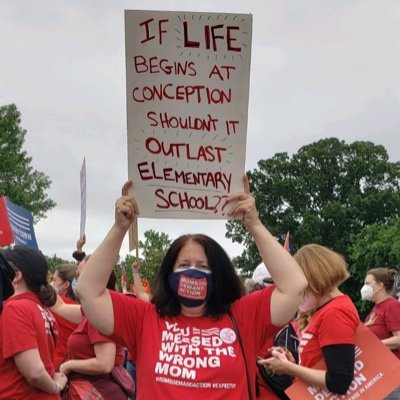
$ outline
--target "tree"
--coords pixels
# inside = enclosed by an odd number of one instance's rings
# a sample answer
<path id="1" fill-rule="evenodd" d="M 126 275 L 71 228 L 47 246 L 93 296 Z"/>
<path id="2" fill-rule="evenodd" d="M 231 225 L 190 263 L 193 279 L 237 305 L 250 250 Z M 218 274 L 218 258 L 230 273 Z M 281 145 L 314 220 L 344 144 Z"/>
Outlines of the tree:
<path id="1" fill-rule="evenodd" d="M 377 224 L 365 226 L 359 233 L 352 238 L 352 243 L 349 256 L 351 263 L 350 271 L 351 273 L 350 287 L 353 281 L 360 285 L 353 295 L 360 313 L 364 317 L 369 311 L 373 304 L 369 302 L 361 301 L 359 292 L 367 272 L 370 268 L 383 267 L 394 268 L 399 270 L 400 254 L 400 221 L 396 220 L 386 225 L 381 225 Z"/>
<path id="2" fill-rule="evenodd" d="M 76 264 L 76 262 L 74 261 L 68 261 L 63 259 L 59 257 L 55 254 L 54 253 L 52 257 L 46 256 L 47 261 L 49 266 L 49 271 L 50 273 L 54 273 L 55 271 L 55 267 L 62 264 Z"/>
<path id="3" fill-rule="evenodd" d="M 290 158 L 287 153 L 279 153 L 270 158 L 258 162 L 258 168 L 249 173 L 251 191 L 255 197 L 261 220 L 282 243 L 285 233 L 291 231 L 291 244 L 294 249 L 311 242 L 322 244 L 339 252 L 348 259 L 353 235 L 358 234 L 364 226 L 377 223 L 384 224 L 400 216 L 400 195 L 399 190 L 400 162 L 389 162 L 386 149 L 382 146 L 360 140 L 349 145 L 335 138 L 329 138 L 304 146 Z M 245 250 L 235 261 L 236 266 L 245 271 L 252 271 L 260 260 L 255 244 L 238 221 L 228 221 L 227 226 L 227 237 L 244 244 Z"/>
<path id="4" fill-rule="evenodd" d="M 25 139 L 26 131 L 21 128 L 20 113 L 15 105 L 12 104 L 0 107 L 0 196 L 6 196 L 14 203 L 28 210 L 32 213 L 35 223 L 45 216 L 46 212 L 55 207 L 56 203 L 47 197 L 46 190 L 51 186 L 51 181 L 44 173 L 34 170 L 31 164 L 32 158 L 27 156 L 27 152 L 22 149 Z"/>
<path id="5" fill-rule="evenodd" d="M 155 283 L 162 260 L 171 242 L 171 240 L 167 234 L 161 232 L 157 232 L 153 230 L 144 231 L 145 242 L 139 241 L 138 245 L 142 252 L 140 271 L 141 277 L 146 278 L 149 283 L 151 288 L 154 288 Z M 127 282 L 129 286 L 133 281 L 132 275 L 129 267 L 136 258 L 134 256 L 128 255 L 125 260 L 127 267 Z"/>

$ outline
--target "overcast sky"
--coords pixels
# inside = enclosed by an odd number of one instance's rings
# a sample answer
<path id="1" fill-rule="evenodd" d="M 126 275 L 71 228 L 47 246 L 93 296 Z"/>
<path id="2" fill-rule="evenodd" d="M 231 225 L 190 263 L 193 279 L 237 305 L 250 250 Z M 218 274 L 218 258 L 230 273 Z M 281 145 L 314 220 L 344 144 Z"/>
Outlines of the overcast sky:
<path id="1" fill-rule="evenodd" d="M 33 159 L 33 167 L 49 176 L 52 182 L 48 195 L 58 204 L 35 228 L 38 244 L 44 253 L 70 259 L 79 235 L 80 207 L 79 171 L 85 156 L 87 172 L 87 252 L 93 251 L 108 231 L 113 221 L 114 203 L 127 176 L 124 23 L 124 9 L 133 9 L 243 13 L 253 13 L 253 33 L 246 169 L 255 169 L 258 160 L 268 158 L 279 152 L 294 153 L 302 146 L 323 138 L 335 136 L 349 143 L 358 140 L 366 140 L 385 146 L 392 162 L 400 159 L 400 0 L 247 0 L 181 1 L 56 0 L 0 0 L 0 105 L 15 103 L 22 115 L 22 127 L 27 130 L 24 148 Z M 165 232 L 172 238 L 187 232 L 201 232 L 209 234 L 219 241 L 232 257 L 241 253 L 241 247 L 225 238 L 225 222 L 219 221 L 143 220 L 139 221 L 140 238 L 147 229 Z M 121 251 L 122 256 L 128 252 L 127 240 Z"/>

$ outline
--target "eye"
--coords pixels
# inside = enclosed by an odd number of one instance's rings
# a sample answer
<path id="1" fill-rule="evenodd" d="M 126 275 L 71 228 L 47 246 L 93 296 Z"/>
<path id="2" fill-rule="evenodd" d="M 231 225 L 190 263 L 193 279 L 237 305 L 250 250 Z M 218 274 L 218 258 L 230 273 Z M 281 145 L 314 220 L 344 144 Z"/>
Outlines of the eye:
<path id="1" fill-rule="evenodd" d="M 190 268 L 190 264 L 186 263 L 180 263 L 176 265 L 176 268 Z"/>

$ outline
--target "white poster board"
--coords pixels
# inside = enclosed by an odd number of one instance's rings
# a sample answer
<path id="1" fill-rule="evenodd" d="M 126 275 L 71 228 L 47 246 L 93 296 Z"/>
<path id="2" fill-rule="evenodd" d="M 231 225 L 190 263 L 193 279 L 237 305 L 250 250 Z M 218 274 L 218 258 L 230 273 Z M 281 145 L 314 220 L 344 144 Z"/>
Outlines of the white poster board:
<path id="1" fill-rule="evenodd" d="M 86 200 L 87 196 L 86 189 L 86 164 L 85 157 L 84 157 L 82 165 L 80 172 L 80 190 L 81 206 L 80 227 L 80 238 L 83 238 L 85 236 L 86 214 Z"/>
<path id="2" fill-rule="evenodd" d="M 242 177 L 245 171 L 245 162 L 251 45 L 252 15 L 208 13 L 125 10 L 128 149 L 128 176 L 134 183 L 133 192 L 139 204 L 140 216 L 149 218 L 224 219 L 227 193 L 243 190 Z"/>

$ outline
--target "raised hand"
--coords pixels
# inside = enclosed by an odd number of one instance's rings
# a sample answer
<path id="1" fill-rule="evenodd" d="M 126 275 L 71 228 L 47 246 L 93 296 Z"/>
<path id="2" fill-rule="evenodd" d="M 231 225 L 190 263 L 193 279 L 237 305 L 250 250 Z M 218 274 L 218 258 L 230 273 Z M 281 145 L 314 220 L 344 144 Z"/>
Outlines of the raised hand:
<path id="1" fill-rule="evenodd" d="M 123 185 L 122 190 L 122 196 L 116 201 L 115 206 L 115 224 L 121 228 L 128 229 L 131 223 L 136 219 L 139 214 L 139 210 L 138 206 L 134 197 L 129 195 L 129 189 L 133 184 L 131 180 L 129 180 Z"/>
<path id="2" fill-rule="evenodd" d="M 243 177 L 243 192 L 231 193 L 228 197 L 228 202 L 232 204 L 232 209 L 228 212 L 228 216 L 240 219 L 246 228 L 249 228 L 254 225 L 260 223 L 254 197 L 251 195 L 249 183 L 246 173 Z"/>

